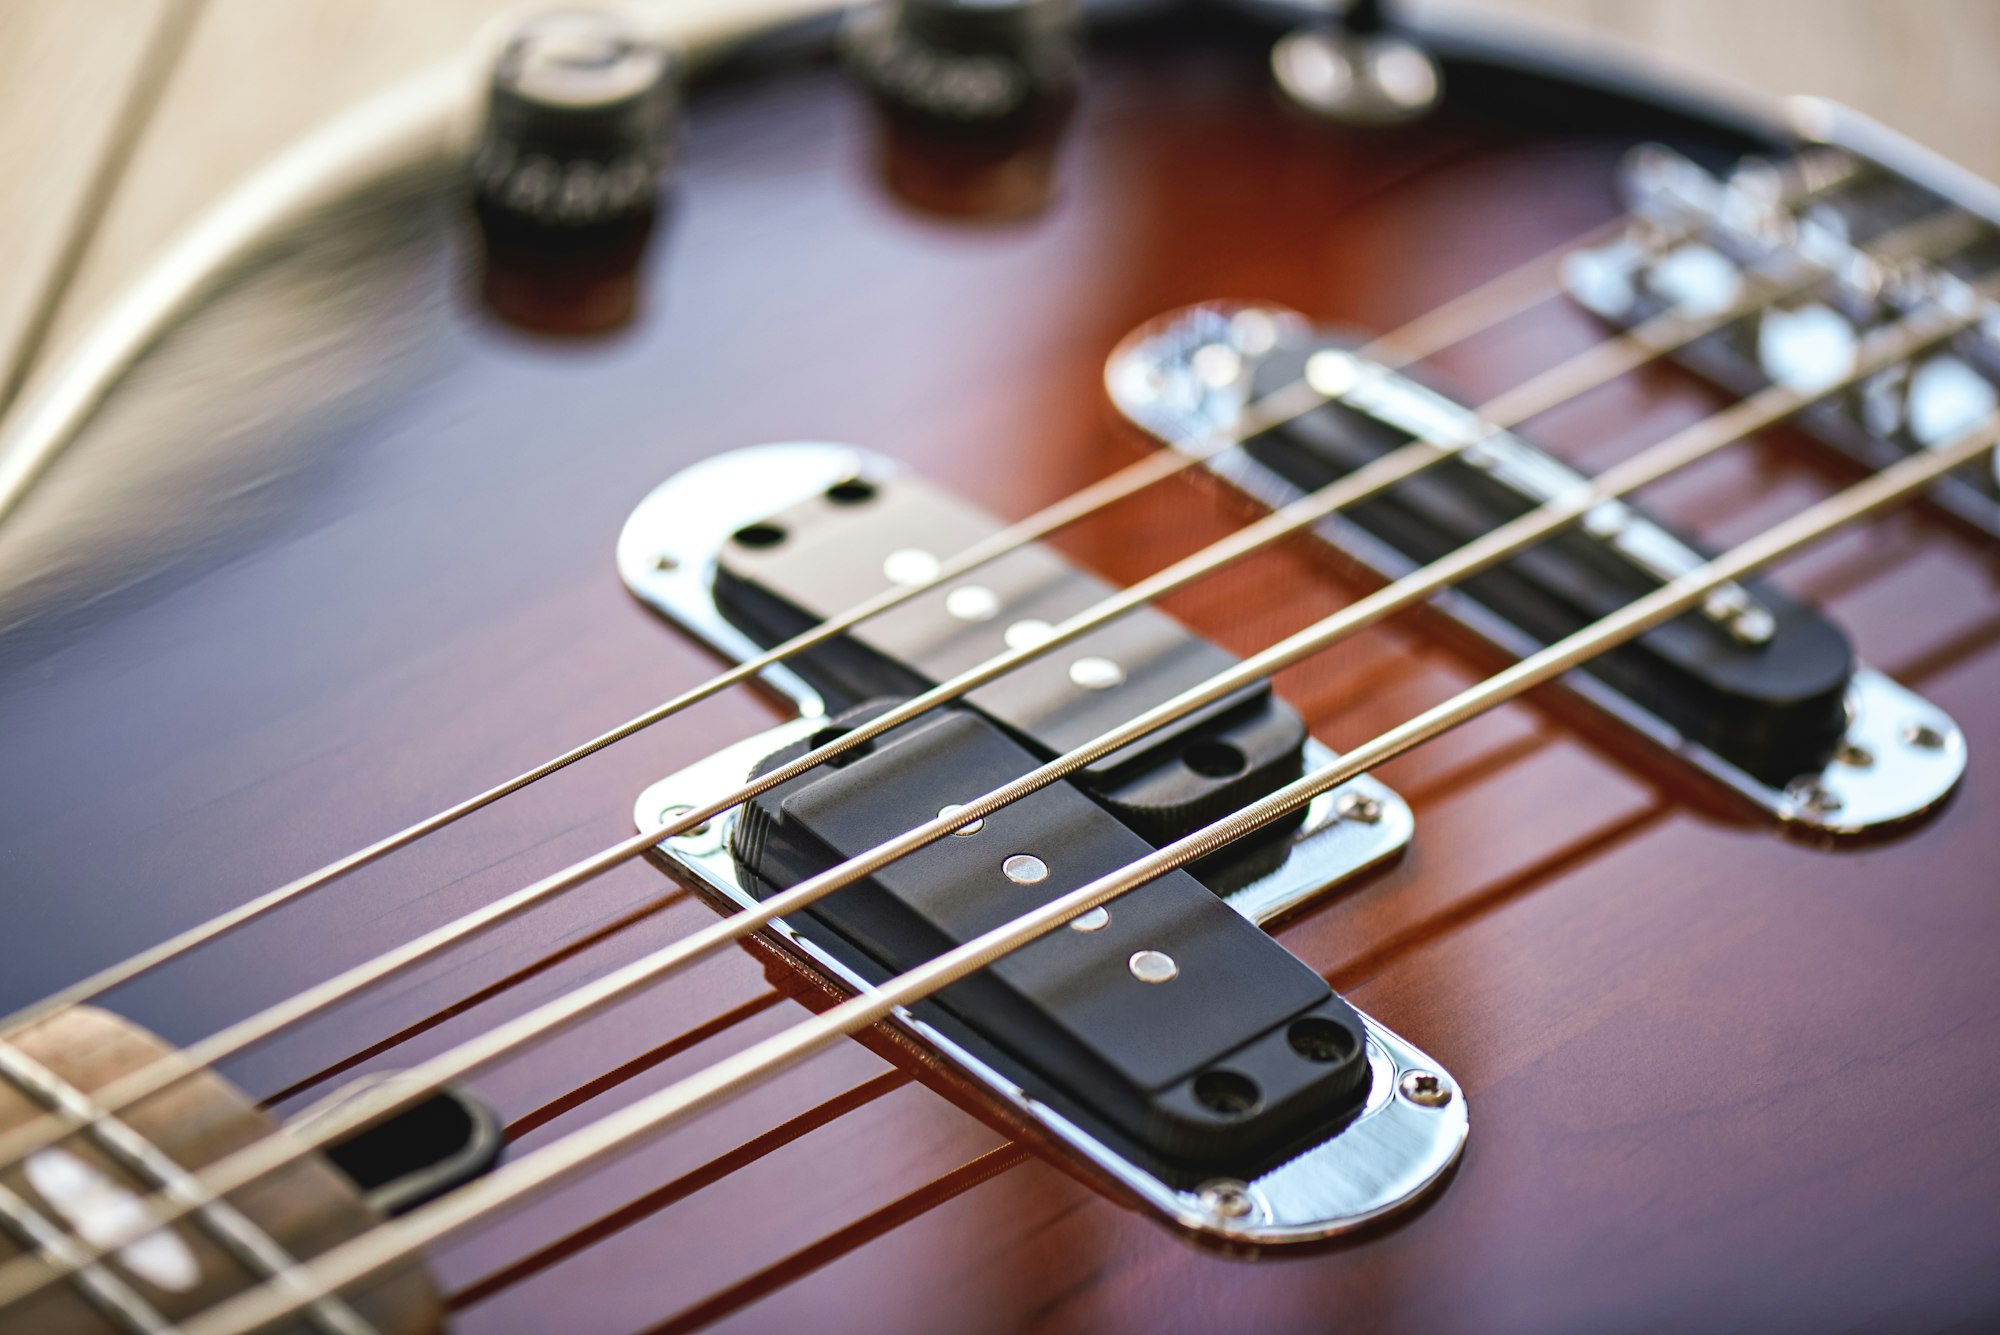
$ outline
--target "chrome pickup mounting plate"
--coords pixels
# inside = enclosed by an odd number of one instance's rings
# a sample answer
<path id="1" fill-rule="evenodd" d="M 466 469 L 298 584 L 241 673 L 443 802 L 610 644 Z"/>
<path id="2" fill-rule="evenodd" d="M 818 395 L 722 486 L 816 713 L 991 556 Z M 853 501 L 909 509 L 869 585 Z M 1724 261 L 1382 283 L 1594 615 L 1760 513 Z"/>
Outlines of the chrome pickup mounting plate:
<path id="1" fill-rule="evenodd" d="M 1792 826 L 1823 836 L 1859 835 L 1912 820 L 1939 804 L 1965 770 L 1965 738 L 1947 714 L 1881 674 L 1857 665 L 1845 693 L 1845 733 L 1814 765 L 1784 782 L 1761 780 L 1593 674 L 1575 671 L 1562 680 L 1572 692 Z M 1213 303 L 1173 312 L 1138 329 L 1115 349 L 1104 372 L 1110 396 L 1129 420 L 1173 448 L 1194 449 L 1232 430 L 1253 396 L 1254 371 L 1261 359 L 1319 337 L 1297 312 L 1253 304 Z M 1582 484 L 1583 477 L 1510 432 L 1494 431 L 1469 410 L 1415 380 L 1350 354 L 1343 387 L 1328 400 L 1403 438 L 1479 442 L 1464 452 L 1465 463 L 1531 506 Z M 1579 531 L 1648 579 L 1668 580 L 1701 562 L 1702 554 L 1615 501 L 1587 515 Z M 1434 598 L 1433 607 L 1509 654 L 1525 657 L 1543 642 L 1461 589 Z M 1205 466 L 1249 496 L 1272 508 L 1296 500 L 1304 489 L 1239 446 L 1212 455 Z M 1417 563 L 1343 514 L 1317 525 L 1318 536 L 1386 579 L 1406 575 Z M 1769 615 L 1745 590 L 1730 586 L 1698 612 L 1740 645 L 1756 647 L 1771 635 Z"/>
<path id="2" fill-rule="evenodd" d="M 1371 1079 L 1365 1102 L 1343 1127 L 1247 1180 L 1174 1181 L 1067 1114 L 1047 1090 L 920 1009 L 896 1011 L 890 1027 L 1070 1151 L 1110 1190 L 1209 1241 L 1257 1248 L 1326 1238 L 1361 1226 L 1411 1203 L 1446 1172 L 1461 1150 L 1468 1124 L 1464 1093 L 1441 1065 L 1368 1016 L 1361 1016 Z M 789 443 L 734 451 L 685 470 L 652 493 L 635 511 L 620 538 L 617 563 L 628 588 L 669 620 L 736 662 L 757 653 L 758 643 L 732 623 L 717 601 L 716 583 L 723 544 L 742 529 L 854 479 L 885 486 L 903 474 L 894 463 L 847 446 Z M 1401 852 L 1414 830 L 1410 810 L 1392 790 L 1364 777 L 1320 799 L 1254 877 L 1219 897 L 1246 920 L 1267 924 Z M 824 727 L 830 703 L 798 673 L 775 667 L 762 680 L 797 709 L 799 716 L 647 787 L 635 803 L 635 823 L 643 829 L 739 786 L 760 760 Z M 731 848 L 739 811 L 731 811 L 695 831 L 661 842 L 656 855 L 670 872 L 725 913 L 758 903 Z M 817 941 L 808 925 L 780 920 L 761 936 L 808 974 L 857 993 L 869 989 L 869 979 Z M 1308 739 L 1304 763 L 1319 766 L 1332 756 L 1326 748 Z"/>

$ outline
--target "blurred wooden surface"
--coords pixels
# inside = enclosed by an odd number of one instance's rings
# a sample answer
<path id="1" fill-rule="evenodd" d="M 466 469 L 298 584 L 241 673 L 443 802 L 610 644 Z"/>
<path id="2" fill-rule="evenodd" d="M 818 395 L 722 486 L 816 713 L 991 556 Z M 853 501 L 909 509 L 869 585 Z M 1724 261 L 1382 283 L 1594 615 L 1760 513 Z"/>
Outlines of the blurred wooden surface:
<path id="1" fill-rule="evenodd" d="M 372 90 L 466 47 L 481 26 L 517 0 L 35 0 L 6 0 L 0 11 L 0 177 L 10 184 L 0 215 L 0 253 L 9 257 L 8 280 L 0 289 L 0 368 L 15 365 L 39 299 L 85 206 L 133 81 L 179 4 L 192 8 L 192 27 L 110 196 L 102 221 L 50 323 L 49 348 L 60 348 L 201 208 L 292 139 Z M 1550 24 L 1616 38 L 1653 57 L 1694 66 L 1774 92 L 1813 92 L 1846 101 L 1989 176 L 2000 175 L 2000 142 L 1989 130 L 2000 118 L 2000 2 L 1993 0 L 1757 0 L 1414 0 L 1490 13 L 1507 22 Z M 678 0 L 677 9 L 714 5 L 728 0 Z"/>

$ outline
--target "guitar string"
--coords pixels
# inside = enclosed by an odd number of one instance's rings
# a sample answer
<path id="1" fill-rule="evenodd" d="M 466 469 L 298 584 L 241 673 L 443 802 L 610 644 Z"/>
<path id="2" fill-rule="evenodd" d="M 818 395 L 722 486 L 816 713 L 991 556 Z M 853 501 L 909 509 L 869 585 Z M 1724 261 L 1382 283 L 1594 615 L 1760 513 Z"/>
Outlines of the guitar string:
<path id="1" fill-rule="evenodd" d="M 1445 700 L 1244 808 L 769 1038 L 752 1045 L 407 1214 L 369 1230 L 297 1267 L 287 1292 L 273 1282 L 240 1293 L 181 1325 L 182 1335 L 241 1335 L 297 1311 L 305 1302 L 370 1278 L 507 1208 L 518 1206 L 582 1171 L 634 1148 L 639 1142 L 956 983 L 1065 923 L 1301 809 L 1315 798 L 1695 607 L 1714 590 L 1914 496 L 1948 472 L 1991 453 L 2000 434 L 2000 414 L 1991 414 L 1961 436 L 1884 468 L 1581 629 Z"/>
<path id="2" fill-rule="evenodd" d="M 907 601 L 1083 519 L 1233 447 L 1247 437 L 1283 424 L 1323 402 L 1295 382 L 1244 408 L 1235 427 L 1171 452 L 1153 453 L 946 559 L 927 580 L 893 587 L 528 770 L 94 973 L 1 1019 L 0 1036 L 32 1021 L 113 990 L 496 802 Z M 1620 234 L 1633 220 L 1628 215 L 1608 220 L 1434 308 L 1368 344 L 1363 353 L 1393 369 L 1411 365 L 1510 319 L 1560 291 L 1560 267 L 1569 254 Z M 1866 169 L 1860 160 L 1834 149 L 1805 153 L 1776 168 L 1771 207 L 1790 211 L 1846 184 Z M 1691 215 L 1668 222 L 1652 221 L 1651 240 L 1664 247 L 1686 237 L 1694 225 Z"/>
<path id="3" fill-rule="evenodd" d="M 1235 430 L 1215 434 L 1178 451 L 1157 451 L 992 534 L 942 562 L 929 579 L 892 587 L 540 764 L 111 965 L 0 1019 L 1 1036 L 55 1012 L 99 997 L 551 775 L 819 645 L 868 620 L 1208 460 L 1261 431 L 1280 426 L 1325 401 L 1302 381 L 1282 387 L 1247 407 Z M 1591 229 L 1465 293 L 1369 344 L 1367 351 L 1386 364 L 1402 368 L 1519 315 L 1559 291 L 1553 284 L 1564 256 L 1612 236 L 1629 221 L 1621 217 Z M 1802 198 L 1837 185 L 1845 176 L 1818 177 L 1804 172 L 1791 175 Z"/>
<path id="4" fill-rule="evenodd" d="M 323 1008 L 494 927 L 650 848 L 776 786 L 1068 643 L 1095 628 L 1241 558 L 1533 416 L 1824 278 L 1823 272 L 1811 269 L 1789 281 L 1751 282 L 1736 303 L 1696 320 L 1670 312 L 1596 345 L 1490 402 L 1482 413 L 1501 406 L 1506 415 L 1459 440 L 1418 439 L 1076 614 L 1035 643 L 1009 649 L 851 730 L 816 745 L 806 754 L 760 775 L 726 796 L 638 834 L 233 1024 L 182 1051 L 125 1074 L 96 1093 L 103 1113 L 112 1114 L 315 1014 Z M 0 1164 L 89 1129 L 54 1117 L 13 1128 L 0 1138 Z M 1889 249 L 1957 239 L 1947 224 L 1963 215 L 1945 209 L 1882 237 Z"/>
<path id="5" fill-rule="evenodd" d="M 1574 522 L 1599 505 L 1669 475 L 1822 397 L 1907 357 L 1969 324 L 1973 315 L 1936 307 L 1869 335 L 1846 375 L 1809 392 L 1774 386 L 1708 418 L 1446 556 L 1021 778 L 878 846 L 747 910 L 743 910 L 407 1071 L 390 1087 L 354 1099 L 329 1120 L 254 1144 L 209 1166 L 201 1179 L 219 1194 L 232 1191 L 296 1157 L 410 1106 L 441 1085 L 578 1020 L 718 948 L 800 908 L 1144 736 L 1154 728 L 1234 692 L 1450 586 Z M 32 1261 L 0 1270 L 0 1306 L 15 1300 L 16 1284 Z M 148 1225 L 171 1222 L 184 1207 L 163 1201 Z M 60 1278 L 43 1270 L 35 1286 Z"/>

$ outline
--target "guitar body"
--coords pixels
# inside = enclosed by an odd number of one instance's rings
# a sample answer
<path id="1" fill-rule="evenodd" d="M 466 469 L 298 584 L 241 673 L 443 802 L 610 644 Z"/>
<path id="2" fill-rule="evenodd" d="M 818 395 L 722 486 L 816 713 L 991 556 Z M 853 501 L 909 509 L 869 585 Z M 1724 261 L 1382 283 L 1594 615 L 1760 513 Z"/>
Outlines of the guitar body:
<path id="1" fill-rule="evenodd" d="M 1262 29 L 1148 19 L 1097 33 L 1046 200 L 971 219 L 898 198 L 872 108 L 811 40 L 744 57 L 696 86 L 669 200 L 645 245 L 631 320 L 595 336 L 527 332 L 494 314 L 477 232 L 455 186 L 392 178 L 286 239 L 140 361 L 0 535 L 0 852 L 10 924 L 0 935 L 0 1006 L 31 1000 L 573 744 L 709 675 L 715 660 L 627 594 L 610 559 L 624 516 L 662 478 L 725 449 L 793 439 L 860 443 L 1005 519 L 1026 514 L 1158 447 L 1109 408 L 1102 362 L 1121 337 L 1162 312 L 1218 297 L 1276 303 L 1342 329 L 1384 331 L 1619 213 L 1613 169 L 1638 140 L 1733 157 L 1772 131 L 1489 64 L 1447 63 L 1445 106 L 1409 127 L 1353 130 L 1305 117 L 1272 90 Z M 1970 760 L 1954 798 L 1896 838 L 1835 846 L 1787 836 L 1764 813 L 1549 687 L 1385 766 L 1418 821 L 1407 855 L 1276 928 L 1278 939 L 1353 1002 L 1450 1066 L 1472 1109 L 1473 1134 L 1447 1182 L 1420 1207 L 1334 1244 L 1251 1256 L 1197 1246 L 1010 1137 L 952 1080 L 850 1042 L 429 1257 L 456 1330 L 1106 1330 L 1976 1328 L 2000 1319 L 2000 1010 L 1994 820 L 2000 809 L 2000 545 L 1923 503 L 1820 544 L 1777 578 L 1844 626 L 1869 661 L 1955 718 Z M 776 720 L 769 698 L 738 690 L 619 745 L 113 995 L 107 1005 L 181 1044 L 628 835 L 639 790 Z M 400 1068 L 713 920 L 713 912 L 645 861 L 629 864 L 236 1060 L 225 1073 L 289 1113 L 363 1072 Z M 728 951 L 474 1080 L 523 1154 L 802 1016 L 813 999 L 781 963 Z M 1352 746 L 1505 665 L 1422 608 L 1279 675 L 1276 688 L 1332 747 Z M 1719 550 L 1848 483 L 1857 470 L 1780 429 L 1717 456 L 1645 497 L 1685 537 Z M 1360 569 L 1299 537 L 1167 599 L 1168 612 L 1245 655 L 1376 587 Z M 1192 472 L 1057 537 L 1057 548 L 1113 583 L 1130 583 L 1254 516 L 1246 499 Z M 1653 367 L 1534 422 L 1526 434 L 1588 473 L 1718 409 L 1729 397 L 1676 367 Z M 1434 359 L 1426 374 L 1474 403 L 1605 337 L 1604 325 L 1560 298 Z"/>

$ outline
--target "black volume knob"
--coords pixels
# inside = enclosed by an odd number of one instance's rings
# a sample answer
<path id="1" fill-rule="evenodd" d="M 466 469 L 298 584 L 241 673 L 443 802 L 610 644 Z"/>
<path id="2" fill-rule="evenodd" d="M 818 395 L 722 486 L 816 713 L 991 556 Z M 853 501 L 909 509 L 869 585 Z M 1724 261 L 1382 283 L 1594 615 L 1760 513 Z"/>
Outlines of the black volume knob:
<path id="1" fill-rule="evenodd" d="M 893 0 L 855 12 L 842 33 L 851 63 L 869 89 L 891 109 L 939 126 L 981 130 L 1018 125 L 1065 105 L 1076 84 L 1080 60 L 1080 25 L 1076 0 Z"/>
<path id="2" fill-rule="evenodd" d="M 670 157 L 677 102 L 678 61 L 665 45 L 646 38 L 617 16 L 593 10 L 568 10 L 535 16 L 517 28 L 493 68 L 485 125 L 472 167 L 481 212 L 536 229 L 586 229 L 650 212 Z"/>

